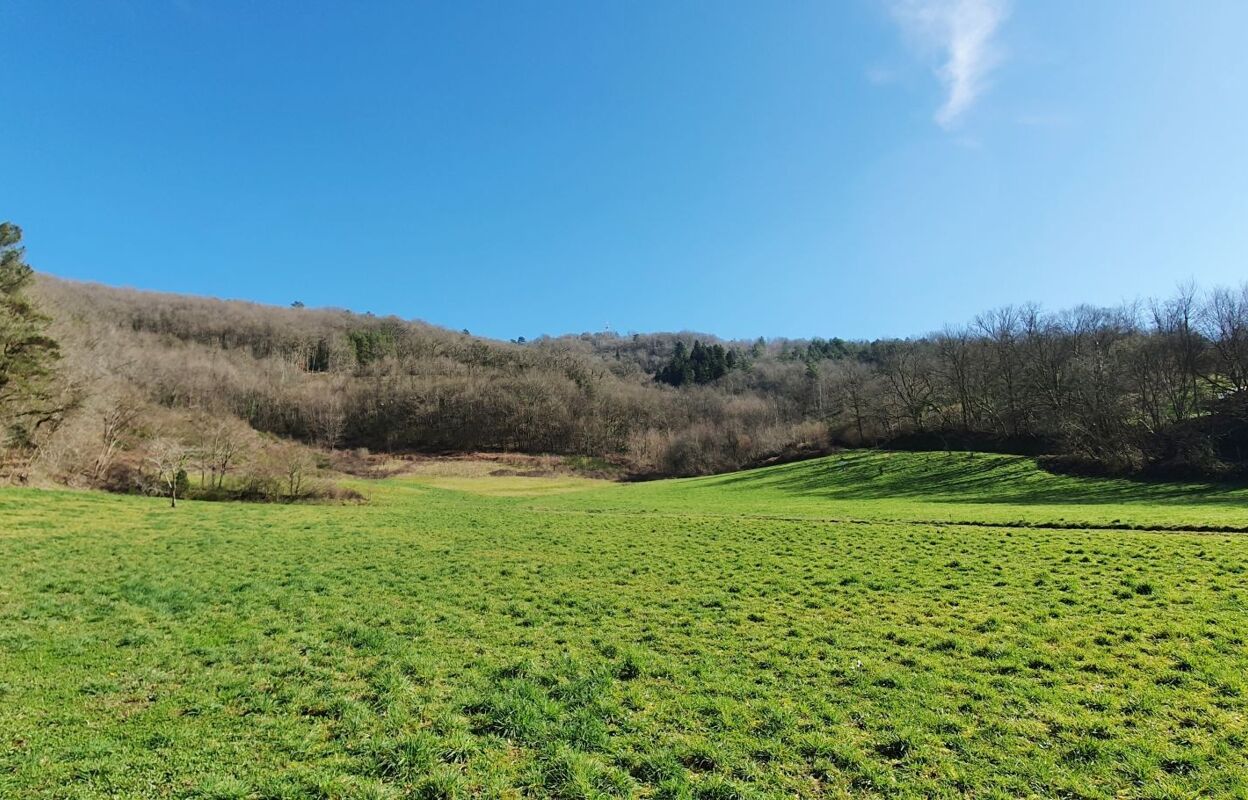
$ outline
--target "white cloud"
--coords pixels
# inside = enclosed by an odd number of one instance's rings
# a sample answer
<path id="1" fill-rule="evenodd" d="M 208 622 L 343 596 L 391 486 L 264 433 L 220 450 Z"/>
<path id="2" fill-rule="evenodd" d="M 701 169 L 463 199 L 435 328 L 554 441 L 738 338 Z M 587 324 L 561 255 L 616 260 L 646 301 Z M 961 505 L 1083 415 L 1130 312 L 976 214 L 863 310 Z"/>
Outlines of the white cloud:
<path id="1" fill-rule="evenodd" d="M 946 89 L 946 100 L 935 115 L 936 121 L 946 129 L 954 128 L 985 88 L 989 74 L 1001 61 L 1001 49 L 993 38 L 1008 15 L 1007 0 L 891 0 L 889 7 L 893 16 L 909 39 L 928 56 L 934 54 L 939 61 L 937 72 Z"/>

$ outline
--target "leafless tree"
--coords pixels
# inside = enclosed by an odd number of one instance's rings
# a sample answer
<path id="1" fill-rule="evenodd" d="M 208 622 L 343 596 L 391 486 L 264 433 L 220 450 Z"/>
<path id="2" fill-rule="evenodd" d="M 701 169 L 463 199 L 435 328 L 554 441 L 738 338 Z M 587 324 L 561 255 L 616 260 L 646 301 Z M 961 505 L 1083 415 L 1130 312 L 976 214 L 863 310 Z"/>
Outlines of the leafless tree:
<path id="1" fill-rule="evenodd" d="M 91 465 L 91 481 L 97 485 L 106 475 L 126 436 L 131 432 L 143 409 L 142 401 L 134 391 L 122 387 L 111 399 L 107 400 L 99 413 L 100 435 L 98 451 Z"/>
<path id="2" fill-rule="evenodd" d="M 224 486 L 227 475 L 243 454 L 245 438 L 238 423 L 233 420 L 220 420 L 216 421 L 206 421 L 197 438 L 194 453 L 199 468 L 201 485 L 207 485 L 220 490 Z"/>
<path id="3" fill-rule="evenodd" d="M 976 340 L 967 328 L 954 328 L 950 327 L 933 337 L 938 364 L 940 382 L 949 389 L 950 398 L 954 403 L 960 424 L 964 430 L 972 430 L 979 420 L 977 400 L 980 393 L 979 364 Z"/>
<path id="4" fill-rule="evenodd" d="M 986 345 L 988 359 L 987 410 L 999 433 L 1006 436 L 1017 436 L 1026 423 L 1026 407 L 1020 343 L 1023 313 L 1011 305 L 979 315 L 974 322 Z"/>
<path id="5" fill-rule="evenodd" d="M 871 413 L 874 374 L 871 368 L 857 361 L 846 360 L 837 362 L 834 383 L 834 395 L 840 405 L 850 416 L 859 444 L 866 444 L 868 440 L 865 429 L 865 425 Z"/>
<path id="6" fill-rule="evenodd" d="M 1248 393 L 1248 282 L 1235 289 L 1220 288 L 1213 291 L 1202 316 L 1206 336 L 1211 340 L 1215 364 L 1209 374 L 1210 380 L 1219 394 L 1223 395 Z"/>
<path id="7" fill-rule="evenodd" d="M 346 422 L 346 413 L 341 395 L 331 389 L 313 398 L 308 404 L 308 419 L 314 441 L 317 445 L 332 451 L 341 442 Z"/>
<path id="8" fill-rule="evenodd" d="M 302 496 L 307 488 L 307 481 L 316 468 L 316 463 L 311 452 L 304 446 L 280 442 L 275 442 L 265 446 L 257 461 L 251 468 L 253 480 L 261 491 L 273 499 L 284 498 L 293 500 Z"/>
<path id="9" fill-rule="evenodd" d="M 896 405 L 904 416 L 906 422 L 916 431 L 924 431 L 926 414 L 933 409 L 933 374 L 932 365 L 924 348 L 909 342 L 892 343 L 885 349 L 881 369 Z"/>
<path id="10" fill-rule="evenodd" d="M 168 494 L 172 507 L 176 508 L 179 484 L 185 475 L 185 468 L 192 455 L 192 451 L 180 442 L 170 438 L 159 438 L 148 445 L 146 461 L 158 485 Z"/>

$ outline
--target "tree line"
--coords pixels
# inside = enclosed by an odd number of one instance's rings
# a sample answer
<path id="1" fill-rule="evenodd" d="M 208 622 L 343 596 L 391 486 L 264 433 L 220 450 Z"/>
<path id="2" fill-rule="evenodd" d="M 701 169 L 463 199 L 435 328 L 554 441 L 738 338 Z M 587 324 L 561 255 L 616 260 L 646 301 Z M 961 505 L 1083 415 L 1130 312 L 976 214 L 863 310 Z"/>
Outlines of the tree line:
<path id="1" fill-rule="evenodd" d="M 903 340 L 854 341 L 839 339 L 726 341 L 704 334 L 594 334 L 495 341 L 416 322 L 333 309 L 283 308 L 118 289 L 41 277 L 33 282 L 14 226 L 5 226 L 0 265 L 0 397 L 7 473 L 20 477 L 38 472 L 85 485 L 105 484 L 124 464 L 139 474 L 154 441 L 172 439 L 190 448 L 207 421 L 237 423 L 252 437 L 249 463 L 272 477 L 282 470 L 262 453 L 295 443 L 326 453 L 345 450 L 444 452 L 504 451 L 607 457 L 637 475 L 683 475 L 715 472 L 851 446 L 977 449 L 1046 455 L 1056 467 L 1224 478 L 1245 472 L 1248 458 L 1248 288 L 1180 289 L 1173 297 L 1110 308 L 1081 307 L 1054 313 L 1029 305 L 1001 308 L 929 335 Z"/>
<path id="2" fill-rule="evenodd" d="M 1189 285 L 1170 298 L 1111 308 L 1081 307 L 1051 314 L 1034 306 L 1006 307 L 980 315 L 970 323 L 915 340 L 874 343 L 861 349 L 855 357 L 814 363 L 822 411 L 843 438 L 860 443 L 951 445 L 1050 454 L 1087 467 L 1116 472 L 1142 471 L 1208 476 L 1243 472 L 1248 451 L 1248 286 L 1201 293 Z"/>

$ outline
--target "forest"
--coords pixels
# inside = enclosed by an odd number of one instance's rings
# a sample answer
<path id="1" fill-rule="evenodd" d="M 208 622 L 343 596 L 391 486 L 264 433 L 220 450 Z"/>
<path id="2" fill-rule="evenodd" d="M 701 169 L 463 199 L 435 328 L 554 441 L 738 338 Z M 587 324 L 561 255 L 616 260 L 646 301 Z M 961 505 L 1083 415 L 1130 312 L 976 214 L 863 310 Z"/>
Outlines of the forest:
<path id="1" fill-rule="evenodd" d="M 295 494 L 319 452 L 412 453 L 511 452 L 592 456 L 634 477 L 708 474 L 857 447 L 927 450 L 971 449 L 1040 456 L 1052 470 L 1230 480 L 1248 471 L 1248 284 L 1233 288 L 1182 286 L 1170 297 L 1114 306 L 1049 311 L 1033 305 L 1005 306 L 924 336 L 866 341 L 834 339 L 729 341 L 690 332 L 646 334 L 593 333 L 498 341 L 411 321 L 338 309 L 286 308 L 105 287 L 34 275 L 20 245 L 20 228 L 5 224 L 0 275 L 0 419 L 4 432 L 2 468 L 8 481 L 46 480 L 130 491 L 196 477 L 202 489 L 247 483 L 254 494 Z"/>

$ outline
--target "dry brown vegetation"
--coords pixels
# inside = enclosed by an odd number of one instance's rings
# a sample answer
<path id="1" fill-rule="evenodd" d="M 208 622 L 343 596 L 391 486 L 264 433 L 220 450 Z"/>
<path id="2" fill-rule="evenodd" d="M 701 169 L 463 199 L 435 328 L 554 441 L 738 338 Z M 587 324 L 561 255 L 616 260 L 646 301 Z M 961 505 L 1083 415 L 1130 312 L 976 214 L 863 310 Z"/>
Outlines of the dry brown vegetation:
<path id="1" fill-rule="evenodd" d="M 677 390 L 657 385 L 640 365 L 611 360 L 573 340 L 548 340 L 525 345 L 492 341 L 412 322 L 332 310 L 289 309 L 117 289 L 44 278 L 37 285 L 40 303 L 55 318 L 55 335 L 64 343 L 66 372 L 82 401 L 41 455 L 45 472 L 72 483 L 119 487 L 116 465 L 134 462 L 117 457 L 159 439 L 176 439 L 196 451 L 188 471 L 203 487 L 220 488 L 224 477 L 246 466 L 248 475 L 259 463 L 254 453 L 279 451 L 276 440 L 302 443 L 323 452 L 362 449 L 391 453 L 519 452 L 593 456 L 610 460 L 618 471 L 694 474 L 728 469 L 813 439 L 823 444 L 825 427 L 786 407 L 786 401 L 707 388 Z"/>
<path id="2" fill-rule="evenodd" d="M 646 476 L 707 474 L 827 452 L 836 445 L 991 450 L 1051 455 L 1066 467 L 1224 476 L 1244 471 L 1248 445 L 1248 288 L 1202 294 L 1187 288 L 1169 301 L 1110 309 L 1083 307 L 1056 315 L 1030 307 L 1000 309 L 966 325 L 914 340 L 725 342 L 690 334 L 596 334 L 511 342 L 490 340 L 415 322 L 330 309 L 287 308 L 126 290 L 42 277 L 34 293 L 64 351 L 60 369 L 69 411 L 37 450 L 37 473 L 69 484 L 154 492 L 161 484 L 158 451 L 185 447 L 183 489 L 204 496 L 295 498 L 324 491 L 314 476 L 325 471 L 386 475 L 386 459 L 353 454 L 529 453 L 599 459 L 583 467 L 597 474 Z M 697 339 L 732 359 L 728 372 L 673 388 L 658 381 Z"/>

